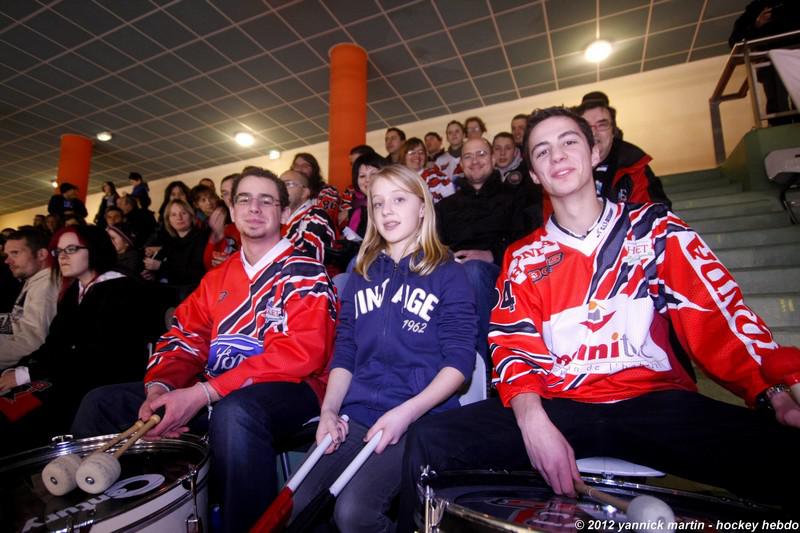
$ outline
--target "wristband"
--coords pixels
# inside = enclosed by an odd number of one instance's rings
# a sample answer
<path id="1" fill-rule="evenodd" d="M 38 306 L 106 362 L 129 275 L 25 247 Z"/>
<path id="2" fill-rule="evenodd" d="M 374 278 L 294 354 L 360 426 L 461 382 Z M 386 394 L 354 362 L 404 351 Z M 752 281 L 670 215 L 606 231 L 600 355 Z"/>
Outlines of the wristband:
<path id="1" fill-rule="evenodd" d="M 207 382 L 198 382 L 205 393 L 207 400 L 207 404 L 208 418 L 210 422 L 212 414 L 213 409 L 211 395 L 207 387 L 208 387 Z"/>

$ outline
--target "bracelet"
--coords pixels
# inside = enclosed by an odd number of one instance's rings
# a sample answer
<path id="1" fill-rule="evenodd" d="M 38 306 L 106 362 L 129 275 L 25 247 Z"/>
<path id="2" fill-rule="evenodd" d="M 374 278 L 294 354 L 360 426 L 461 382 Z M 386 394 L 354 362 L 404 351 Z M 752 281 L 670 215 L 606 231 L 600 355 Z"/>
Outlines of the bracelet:
<path id="1" fill-rule="evenodd" d="M 784 392 L 789 392 L 790 388 L 786 385 L 781 383 L 782 384 L 777 384 L 770 387 L 764 392 L 765 396 L 767 400 L 771 400 L 774 395 Z"/>
<path id="2" fill-rule="evenodd" d="M 208 418 L 210 422 L 213 409 L 211 396 L 208 388 L 208 384 L 205 382 L 198 382 L 205 393 L 207 400 L 207 404 Z"/>

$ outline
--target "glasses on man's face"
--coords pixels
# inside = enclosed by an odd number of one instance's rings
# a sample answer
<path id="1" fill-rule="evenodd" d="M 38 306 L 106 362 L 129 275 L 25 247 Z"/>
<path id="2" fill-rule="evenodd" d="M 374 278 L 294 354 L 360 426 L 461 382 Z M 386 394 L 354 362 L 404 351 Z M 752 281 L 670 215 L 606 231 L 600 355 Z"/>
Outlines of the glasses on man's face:
<path id="1" fill-rule="evenodd" d="M 474 152 L 466 153 L 462 154 L 461 160 L 468 163 L 474 160 L 483 160 L 489 157 L 489 151 L 481 149 Z"/>
<path id="2" fill-rule="evenodd" d="M 607 120 L 602 120 L 593 125 L 590 125 L 592 129 L 598 131 L 603 132 L 607 131 L 611 129 L 611 123 Z"/>
<path id="3" fill-rule="evenodd" d="M 262 195 L 256 196 L 246 193 L 238 193 L 234 200 L 235 205 L 245 207 L 249 207 L 252 203 L 255 200 L 260 207 L 267 208 L 279 205 L 279 200 L 269 195 Z"/>
<path id="4" fill-rule="evenodd" d="M 478 126 L 470 126 L 472 127 L 467 127 L 467 131 L 470 132 L 482 132 L 481 128 Z"/>
<path id="5" fill-rule="evenodd" d="M 305 185 L 297 181 L 285 181 L 284 184 L 285 184 L 287 188 L 301 188 L 306 187 Z"/>
<path id="6" fill-rule="evenodd" d="M 57 258 L 63 253 L 68 255 L 72 255 L 83 249 L 89 249 L 85 246 L 74 245 L 70 245 L 64 248 L 55 248 L 50 252 L 53 257 Z"/>

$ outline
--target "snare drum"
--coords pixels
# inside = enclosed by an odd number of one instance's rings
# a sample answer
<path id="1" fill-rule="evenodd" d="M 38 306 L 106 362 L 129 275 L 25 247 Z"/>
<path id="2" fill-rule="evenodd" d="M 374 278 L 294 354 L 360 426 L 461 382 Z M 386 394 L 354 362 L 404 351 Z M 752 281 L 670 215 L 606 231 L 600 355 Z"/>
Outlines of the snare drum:
<path id="1" fill-rule="evenodd" d="M 627 521 L 625 515 L 612 507 L 584 497 L 577 499 L 555 495 L 540 475 L 534 472 L 514 472 L 458 471 L 425 476 L 418 487 L 422 501 L 422 532 L 518 532 L 541 531 L 562 533 L 566 531 L 621 531 L 620 523 Z M 599 477 L 583 477 L 586 484 L 627 500 L 642 495 L 654 496 L 666 502 L 674 511 L 677 523 L 683 522 L 686 529 L 694 531 L 716 531 L 717 520 L 728 522 L 740 520 L 761 522 L 766 519 L 775 519 L 775 510 L 742 500 L 681 491 L 625 481 L 610 480 Z"/>
<path id="2" fill-rule="evenodd" d="M 128 530 L 159 532 L 199 531 L 201 526 L 207 527 L 208 488 L 208 447 L 201 439 L 189 436 L 152 442 L 140 440 L 120 458 L 121 474 L 117 482 L 102 494 L 94 495 L 86 493 L 77 488 L 63 496 L 54 496 L 47 491 L 41 479 L 41 473 L 46 464 L 58 456 L 73 453 L 83 456 L 99 448 L 113 436 L 106 436 L 63 442 L 0 459 L 0 530 L 22 532 L 57 531 L 90 531 L 94 533 Z"/>

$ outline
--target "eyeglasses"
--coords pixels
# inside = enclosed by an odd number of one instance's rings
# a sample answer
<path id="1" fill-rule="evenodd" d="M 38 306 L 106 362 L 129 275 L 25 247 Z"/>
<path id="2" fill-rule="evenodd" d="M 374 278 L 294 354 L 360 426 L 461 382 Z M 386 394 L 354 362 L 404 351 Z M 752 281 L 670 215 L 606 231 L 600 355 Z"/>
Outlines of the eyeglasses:
<path id="1" fill-rule="evenodd" d="M 485 159 L 489 157 L 489 151 L 481 149 L 474 152 L 466 153 L 462 154 L 461 160 L 465 162 L 470 162 L 474 159 L 477 160 L 481 160 Z"/>
<path id="2" fill-rule="evenodd" d="M 610 130 L 612 127 L 611 123 L 607 120 L 602 120 L 597 123 L 589 126 L 594 130 L 602 132 Z"/>
<path id="3" fill-rule="evenodd" d="M 254 199 L 262 207 L 267 208 L 280 205 L 278 200 L 269 195 L 261 195 L 257 197 L 253 197 L 251 194 L 241 193 L 236 195 L 234 202 L 236 206 L 250 206 Z"/>
<path id="4" fill-rule="evenodd" d="M 296 187 L 304 188 L 307 186 L 297 181 L 285 181 L 284 183 L 287 188 L 298 188 Z"/>
<path id="5" fill-rule="evenodd" d="M 482 129 L 478 126 L 470 126 L 472 127 L 467 127 L 467 131 L 472 132 L 482 132 Z"/>
<path id="6" fill-rule="evenodd" d="M 89 249 L 85 246 L 74 245 L 70 245 L 64 248 L 55 248 L 50 252 L 53 257 L 57 258 L 63 253 L 70 255 L 76 254 L 80 250 L 85 249 Z"/>
<path id="7" fill-rule="evenodd" d="M 426 156 L 427 154 L 425 150 L 411 150 L 407 152 L 407 155 L 413 155 Z"/>

